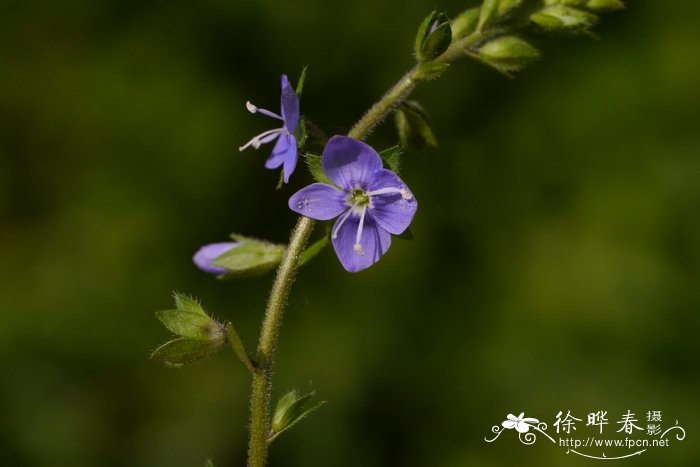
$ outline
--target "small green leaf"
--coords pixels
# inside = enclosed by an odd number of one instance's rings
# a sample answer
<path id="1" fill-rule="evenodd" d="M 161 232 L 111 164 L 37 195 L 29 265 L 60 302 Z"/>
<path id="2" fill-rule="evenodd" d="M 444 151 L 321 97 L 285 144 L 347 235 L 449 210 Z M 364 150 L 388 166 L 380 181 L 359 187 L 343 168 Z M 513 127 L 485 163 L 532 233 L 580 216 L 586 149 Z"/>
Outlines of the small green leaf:
<path id="1" fill-rule="evenodd" d="M 478 50 L 482 60 L 501 71 L 507 73 L 513 71 L 518 71 L 539 58 L 540 55 L 537 49 L 522 39 L 516 36 L 502 36 L 488 42 Z"/>
<path id="2" fill-rule="evenodd" d="M 256 371 L 257 367 L 255 363 L 246 350 L 242 340 L 237 332 L 233 323 L 229 322 L 226 327 L 228 340 L 235 354 L 248 369 L 253 373 Z"/>
<path id="3" fill-rule="evenodd" d="M 206 315 L 202 307 L 199 302 L 195 299 L 185 294 L 175 292 L 173 295 L 175 301 L 175 305 L 177 309 L 184 311 Z"/>
<path id="4" fill-rule="evenodd" d="M 317 403 L 313 404 L 312 399 L 316 396 L 314 391 L 301 396 L 296 390 L 292 390 L 283 396 L 277 403 L 272 420 L 271 429 L 271 434 L 268 439 L 268 442 L 272 442 L 280 434 L 291 428 L 308 415 L 326 403 L 326 401 L 321 401 Z"/>
<path id="5" fill-rule="evenodd" d="M 302 266 L 306 264 L 319 254 L 329 243 L 329 235 L 324 235 L 322 238 L 315 242 L 303 251 L 301 255 L 299 261 L 299 266 Z"/>
<path id="6" fill-rule="evenodd" d="M 166 365 L 175 368 L 185 365 L 217 352 L 222 346 L 223 342 L 183 338 L 180 338 L 169 341 L 158 348 L 152 353 L 151 358 L 162 362 Z"/>
<path id="7" fill-rule="evenodd" d="M 403 154 L 403 148 L 399 145 L 395 145 L 380 152 L 380 155 L 384 162 L 386 163 L 390 170 L 397 174 L 400 174 L 401 158 Z"/>
<path id="8" fill-rule="evenodd" d="M 504 16 L 510 13 L 517 8 L 523 4 L 523 0 L 500 0 L 499 3 L 497 13 L 499 17 Z"/>
<path id="9" fill-rule="evenodd" d="M 426 63 L 421 63 L 415 73 L 415 79 L 421 79 L 430 80 L 435 79 L 439 77 L 450 67 L 450 63 L 446 63 L 424 62 Z"/>
<path id="10" fill-rule="evenodd" d="M 404 147 L 420 150 L 428 146 L 437 147 L 437 141 L 430 126 L 427 115 L 420 105 L 416 102 L 412 101 L 406 101 L 397 109 L 395 114 L 397 127 L 401 144 Z"/>
<path id="11" fill-rule="evenodd" d="M 475 31 L 479 20 L 481 9 L 480 7 L 474 7 L 465 11 L 452 21 L 451 25 L 453 41 L 471 34 Z"/>
<path id="12" fill-rule="evenodd" d="M 304 66 L 304 67 L 299 78 L 297 82 L 296 90 L 295 91 L 298 96 L 301 96 L 304 86 L 306 78 L 308 66 Z"/>
<path id="13" fill-rule="evenodd" d="M 484 0 L 484 1 L 481 7 L 479 19 L 477 27 L 477 31 L 482 31 L 485 25 L 487 24 L 496 16 L 498 8 L 499 0 Z"/>
<path id="14" fill-rule="evenodd" d="M 323 168 L 321 155 L 319 156 L 312 154 L 308 153 L 303 156 L 309 170 L 312 176 L 317 182 L 329 184 L 335 186 L 328 177 L 327 177 Z"/>
<path id="15" fill-rule="evenodd" d="M 270 271 L 276 267 L 280 262 L 285 249 L 285 246 L 270 243 L 265 241 L 234 235 L 234 239 L 239 242 L 239 246 L 228 251 L 217 258 L 212 262 L 213 265 L 225 268 L 229 271 L 221 276 L 226 278 L 235 277 L 248 277 L 261 275 Z"/>

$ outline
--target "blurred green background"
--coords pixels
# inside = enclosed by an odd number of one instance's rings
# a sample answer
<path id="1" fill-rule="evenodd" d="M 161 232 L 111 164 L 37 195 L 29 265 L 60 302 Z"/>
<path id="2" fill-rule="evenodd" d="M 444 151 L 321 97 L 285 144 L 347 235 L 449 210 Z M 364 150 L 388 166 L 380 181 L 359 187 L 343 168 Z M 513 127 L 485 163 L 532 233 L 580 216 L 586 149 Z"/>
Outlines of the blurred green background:
<path id="1" fill-rule="evenodd" d="M 625 12 L 607 15 L 596 30 L 602 39 L 542 40 L 544 59 L 511 81 L 474 62 L 461 61 L 438 84 L 428 83 L 414 94 L 432 115 L 440 148 L 407 156 L 402 174 L 420 202 L 411 242 L 396 240 L 384 260 L 360 275 L 345 273 L 330 249 L 304 269 L 293 290 L 279 349 L 275 392 L 312 385 L 330 403 L 275 443 L 271 466 L 577 466 L 600 462 L 573 457 L 541 440 L 533 447 L 522 446 L 511 431 L 491 445 L 483 441 L 508 413 L 525 413 L 551 424 L 560 409 L 585 419 L 587 412 L 608 410 L 612 429 L 622 413 L 663 410 L 665 427 L 677 421 L 688 430 L 687 439 L 624 462 L 628 465 L 699 466 L 700 196 L 700 39 L 698 2 L 637 0 Z M 218 467 L 244 465 L 249 377 L 242 365 L 227 353 L 180 370 L 168 370 L 148 360 L 149 352 L 169 337 L 152 312 L 170 307 L 173 289 L 196 295 L 217 318 L 236 321 L 246 341 L 254 344 L 271 277 L 222 284 L 194 268 L 189 259 L 200 244 L 224 240 L 233 230 L 283 243 L 296 217 L 285 207 L 288 196 L 309 181 L 301 171 L 283 191 L 273 190 L 279 175 L 261 167 L 269 149 L 239 153 L 237 148 L 272 122 L 245 112 L 245 100 L 276 110 L 282 72 L 295 80 L 304 64 L 311 65 L 301 109 L 330 134 L 342 133 L 412 64 L 411 45 L 418 22 L 435 6 L 454 15 L 475 2 L 455 1 L 358 0 L 337 6 L 321 0 L 278 2 L 207 0 L 198 2 L 65 0 L 0 2 L 0 366 L 0 465 L 14 467 L 200 466 L 210 456 Z M 388 124 L 368 140 L 380 149 L 396 142 Z"/>

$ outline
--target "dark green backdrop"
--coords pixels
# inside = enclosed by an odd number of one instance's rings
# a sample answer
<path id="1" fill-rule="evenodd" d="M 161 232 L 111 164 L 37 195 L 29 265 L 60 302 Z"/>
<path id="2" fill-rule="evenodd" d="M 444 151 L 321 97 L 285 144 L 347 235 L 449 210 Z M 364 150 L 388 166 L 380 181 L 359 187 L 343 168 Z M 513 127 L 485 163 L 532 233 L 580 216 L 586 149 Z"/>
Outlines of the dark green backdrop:
<path id="1" fill-rule="evenodd" d="M 677 419 L 688 431 L 686 440 L 624 462 L 628 465 L 698 466 L 700 280 L 700 63 L 699 2 L 630 0 L 627 11 L 605 16 L 598 39 L 578 38 L 542 42 L 544 59 L 513 81 L 465 59 L 438 82 L 426 85 L 415 94 L 432 116 L 440 148 L 407 156 L 402 174 L 420 202 L 411 242 L 397 240 L 383 261 L 359 275 L 345 273 L 330 249 L 305 269 L 295 284 L 280 342 L 275 391 L 312 384 L 328 405 L 278 440 L 272 451 L 271 466 L 373 467 L 552 466 L 597 464 L 542 443 L 526 448 L 509 432 L 492 445 L 482 439 L 509 413 L 525 413 L 551 423 L 559 409 L 581 416 L 603 408 L 613 418 L 626 411 L 663 410 L 665 426 Z M 220 283 L 194 268 L 189 259 L 200 244 L 223 240 L 233 230 L 284 243 L 295 218 L 286 208 L 286 198 L 309 179 L 300 174 L 282 191 L 274 191 L 278 175 L 261 167 L 268 150 L 239 153 L 237 148 L 271 122 L 245 112 L 246 99 L 274 110 L 278 101 L 279 74 L 287 72 L 294 81 L 304 64 L 311 65 L 301 109 L 330 133 L 344 133 L 362 113 L 411 63 L 412 32 L 434 5 L 454 15 L 473 1 L 359 0 L 333 4 L 320 0 L 276 2 L 217 0 L 191 2 L 6 0 L 0 3 L 0 288 L 0 465 L 14 467 L 192 467 L 212 456 L 217 467 L 244 465 L 249 375 L 228 353 L 181 370 L 168 370 L 148 360 L 149 351 L 169 337 L 152 312 L 170 307 L 172 290 L 194 293 L 217 318 L 235 320 L 249 344 L 255 340 L 271 278 Z M 368 140 L 378 148 L 395 143 L 390 124 Z"/>

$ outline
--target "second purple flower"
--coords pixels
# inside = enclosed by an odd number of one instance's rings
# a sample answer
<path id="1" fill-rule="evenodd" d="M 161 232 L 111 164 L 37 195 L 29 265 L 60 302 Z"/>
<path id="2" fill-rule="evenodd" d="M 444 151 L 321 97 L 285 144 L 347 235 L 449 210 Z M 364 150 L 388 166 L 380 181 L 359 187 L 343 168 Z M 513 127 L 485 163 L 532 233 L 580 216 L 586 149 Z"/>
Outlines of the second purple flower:
<path id="1" fill-rule="evenodd" d="M 395 173 L 383 168 L 382 160 L 378 153 L 367 144 L 346 136 L 334 136 L 328 141 L 322 156 L 322 165 L 327 176 L 336 186 L 323 183 L 315 183 L 298 191 L 289 200 L 289 208 L 302 215 L 318 220 L 328 220 L 338 217 L 331 233 L 333 247 L 343 267 L 350 272 L 356 272 L 368 268 L 379 260 L 391 246 L 391 235 L 400 235 L 407 229 L 417 211 L 417 202 L 411 191 Z"/>

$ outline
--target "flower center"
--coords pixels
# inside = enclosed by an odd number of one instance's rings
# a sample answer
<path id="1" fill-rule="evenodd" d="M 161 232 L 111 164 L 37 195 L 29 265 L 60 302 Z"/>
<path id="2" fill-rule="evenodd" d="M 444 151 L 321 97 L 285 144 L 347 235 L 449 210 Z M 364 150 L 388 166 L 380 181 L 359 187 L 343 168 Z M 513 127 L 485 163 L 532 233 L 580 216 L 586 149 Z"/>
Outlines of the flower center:
<path id="1" fill-rule="evenodd" d="M 351 194 L 349 200 L 351 204 L 355 207 L 360 208 L 366 206 L 370 203 L 370 197 L 364 190 L 360 189 L 355 189 Z"/>

